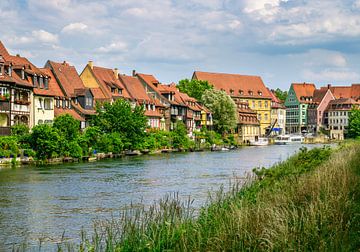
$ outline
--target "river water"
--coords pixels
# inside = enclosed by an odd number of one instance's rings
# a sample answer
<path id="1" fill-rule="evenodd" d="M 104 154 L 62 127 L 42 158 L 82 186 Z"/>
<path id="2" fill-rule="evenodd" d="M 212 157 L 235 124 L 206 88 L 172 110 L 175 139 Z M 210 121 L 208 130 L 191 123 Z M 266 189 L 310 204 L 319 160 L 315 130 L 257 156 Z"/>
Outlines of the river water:
<path id="1" fill-rule="evenodd" d="M 131 203 L 148 205 L 160 199 L 169 193 L 178 192 L 180 196 L 185 198 L 190 195 L 196 207 L 205 204 L 209 191 L 213 192 L 219 189 L 221 185 L 227 186 L 233 177 L 244 177 L 255 167 L 268 167 L 277 162 L 286 159 L 297 151 L 303 145 L 290 145 L 282 146 L 272 145 L 264 147 L 247 147 L 232 151 L 222 152 L 176 153 L 171 154 L 149 155 L 108 160 L 92 163 L 66 164 L 38 167 L 8 168 L 0 169 L 0 251 L 9 249 L 12 245 L 27 241 L 35 245 L 40 238 L 44 238 L 49 242 L 57 242 L 64 232 L 66 237 L 70 239 L 79 239 L 81 228 L 92 230 L 92 220 L 110 218 Z M 307 145 L 308 149 L 317 145 Z"/>

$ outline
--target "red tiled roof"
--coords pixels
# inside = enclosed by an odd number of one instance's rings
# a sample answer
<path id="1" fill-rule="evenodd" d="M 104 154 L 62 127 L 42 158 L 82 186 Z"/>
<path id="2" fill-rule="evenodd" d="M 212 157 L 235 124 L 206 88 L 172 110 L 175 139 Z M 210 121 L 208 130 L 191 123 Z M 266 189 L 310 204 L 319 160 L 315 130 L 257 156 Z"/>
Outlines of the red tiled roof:
<path id="1" fill-rule="evenodd" d="M 107 98 L 110 98 L 114 96 L 123 97 L 129 99 L 131 98 L 129 94 L 122 83 L 121 83 L 119 79 L 115 77 L 114 71 L 111 69 L 101 67 L 93 66 L 92 71 L 98 82 L 101 86 L 101 90 L 104 92 Z M 109 85 L 118 88 L 122 89 L 122 94 L 112 94 L 108 87 Z"/>
<path id="2" fill-rule="evenodd" d="M 327 92 L 327 89 L 321 88 L 320 89 L 316 89 L 314 90 L 313 99 L 314 102 L 319 104 L 320 102 L 321 104 L 322 99 L 323 99 Z"/>
<path id="3" fill-rule="evenodd" d="M 3 44 L 1 40 L 0 41 L 0 55 L 1 55 L 5 58 L 7 56 L 9 56 L 9 54 L 6 48 Z"/>
<path id="4" fill-rule="evenodd" d="M 40 70 L 50 77 L 49 80 L 48 85 L 48 89 L 47 89 L 36 87 L 35 86 L 33 90 L 35 95 L 51 96 L 55 96 L 64 97 L 64 95 L 55 78 L 51 70 L 47 68 L 43 68 Z"/>
<path id="5" fill-rule="evenodd" d="M 96 101 L 97 100 L 109 101 L 111 100 L 107 98 L 104 94 L 100 88 L 90 88 L 91 91 Z"/>
<path id="6" fill-rule="evenodd" d="M 351 98 L 341 98 L 339 99 L 331 100 L 329 103 L 329 105 L 338 104 L 354 104 L 352 105 L 360 104 L 360 102 L 358 102 Z"/>
<path id="7" fill-rule="evenodd" d="M 69 114 L 70 115 L 75 119 L 81 121 L 85 121 L 85 118 L 84 118 L 77 113 L 74 109 L 67 109 L 59 108 L 55 107 L 54 112 L 55 117 L 65 114 Z"/>
<path id="8" fill-rule="evenodd" d="M 343 98 L 350 98 L 351 96 L 351 86 L 331 86 L 330 89 L 332 93 L 336 99 Z"/>
<path id="9" fill-rule="evenodd" d="M 220 90 L 224 90 L 228 95 L 235 96 L 243 97 L 266 98 L 271 98 L 268 90 L 264 84 L 260 76 L 254 76 L 235 74 L 219 73 L 215 73 L 195 71 L 192 77 L 198 80 L 202 80 L 207 81 L 217 89 Z M 242 94 L 239 94 L 241 90 Z"/>
<path id="10" fill-rule="evenodd" d="M 96 113 L 96 111 L 92 109 L 91 110 L 82 108 L 79 104 L 75 104 L 75 102 L 71 102 L 71 104 L 74 109 L 82 114 L 87 115 L 95 115 Z"/>
<path id="11" fill-rule="evenodd" d="M 61 63 L 54 62 L 52 61 L 48 61 L 47 66 L 50 66 L 54 73 L 54 74 L 62 87 L 65 93 L 68 97 L 75 97 L 75 90 L 78 89 L 84 89 L 85 87 L 74 66 L 70 66 L 69 64 L 65 62 Z"/>
<path id="12" fill-rule="evenodd" d="M 162 114 L 155 110 L 156 111 L 150 110 L 146 110 L 144 114 L 145 116 L 150 117 L 162 117 Z"/>
<path id="13" fill-rule="evenodd" d="M 300 98 L 305 97 L 313 97 L 314 92 L 316 88 L 314 84 L 312 83 L 292 83 L 293 88 L 299 102 L 306 102 L 310 103 L 313 101 L 305 101 L 302 99 Z"/>
<path id="14" fill-rule="evenodd" d="M 356 99 L 360 99 L 360 84 L 352 84 L 351 89 L 351 97 Z"/>
<path id="15" fill-rule="evenodd" d="M 142 101 L 148 103 L 154 103 L 150 97 L 147 94 L 140 80 L 136 77 L 123 75 L 119 75 L 119 79 L 128 92 L 132 98 L 137 100 L 138 101 Z"/>

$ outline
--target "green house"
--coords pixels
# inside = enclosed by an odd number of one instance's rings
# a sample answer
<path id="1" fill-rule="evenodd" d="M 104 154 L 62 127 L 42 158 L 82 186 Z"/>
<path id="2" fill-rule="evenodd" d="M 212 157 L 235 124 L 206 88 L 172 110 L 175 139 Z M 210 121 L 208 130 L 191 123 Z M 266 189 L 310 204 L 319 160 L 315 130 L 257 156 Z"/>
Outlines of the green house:
<path id="1" fill-rule="evenodd" d="M 308 132 L 308 124 L 307 120 L 308 116 L 308 105 L 312 103 L 313 99 L 313 95 L 316 88 L 314 84 L 310 83 L 292 83 L 289 90 L 288 95 L 285 101 L 286 113 L 286 131 L 288 134 L 292 134 Z"/>

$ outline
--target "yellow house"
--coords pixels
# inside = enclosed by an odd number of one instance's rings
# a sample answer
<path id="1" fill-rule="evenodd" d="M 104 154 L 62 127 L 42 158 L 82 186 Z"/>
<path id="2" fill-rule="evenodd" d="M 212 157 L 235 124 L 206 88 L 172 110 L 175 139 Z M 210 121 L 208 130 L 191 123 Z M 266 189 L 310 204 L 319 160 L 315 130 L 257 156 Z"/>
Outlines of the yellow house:
<path id="1" fill-rule="evenodd" d="M 208 81 L 216 89 L 225 91 L 229 95 L 235 100 L 239 100 L 242 102 L 247 102 L 250 109 L 256 112 L 260 125 L 260 135 L 264 135 L 266 133 L 266 129 L 270 128 L 271 122 L 271 102 L 272 98 L 268 90 L 259 76 L 254 76 L 234 74 L 219 73 L 215 73 L 195 71 L 193 74 L 192 79 Z"/>

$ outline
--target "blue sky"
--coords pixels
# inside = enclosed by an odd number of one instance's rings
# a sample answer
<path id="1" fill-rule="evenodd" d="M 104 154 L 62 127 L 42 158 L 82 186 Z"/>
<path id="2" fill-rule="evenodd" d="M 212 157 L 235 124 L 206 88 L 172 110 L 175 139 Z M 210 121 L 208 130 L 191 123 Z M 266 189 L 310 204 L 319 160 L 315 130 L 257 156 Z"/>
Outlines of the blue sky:
<path id="1" fill-rule="evenodd" d="M 75 66 L 80 73 L 89 59 L 96 65 L 112 68 L 117 67 L 122 73 L 129 74 L 135 68 L 138 72 L 154 74 L 161 82 L 168 83 L 191 77 L 194 70 L 260 75 L 268 87 L 287 89 L 292 82 L 314 82 L 318 86 L 330 83 L 337 85 L 347 85 L 360 82 L 360 0 L 331 0 L 327 1 L 305 0 L 294 1 L 290 0 L 189 0 L 185 1 L 177 0 L 95 0 L 91 1 L 75 0 L 0 0 L 0 19 L 2 23 L 0 38 L 11 53 L 17 53 L 28 58 L 38 66 L 43 66 L 48 59 L 55 61 L 67 61 Z"/>

